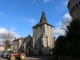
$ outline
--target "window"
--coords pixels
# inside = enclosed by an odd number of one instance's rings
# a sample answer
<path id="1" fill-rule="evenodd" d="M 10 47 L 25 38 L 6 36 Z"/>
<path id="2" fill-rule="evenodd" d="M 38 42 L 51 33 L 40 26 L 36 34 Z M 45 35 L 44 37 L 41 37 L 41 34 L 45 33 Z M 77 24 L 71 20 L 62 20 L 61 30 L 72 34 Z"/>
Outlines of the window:
<path id="1" fill-rule="evenodd" d="M 78 5 L 77 3 L 76 6 L 77 10 L 79 6 Z"/>
<path id="2" fill-rule="evenodd" d="M 37 26 L 36 29 L 37 31 Z"/>

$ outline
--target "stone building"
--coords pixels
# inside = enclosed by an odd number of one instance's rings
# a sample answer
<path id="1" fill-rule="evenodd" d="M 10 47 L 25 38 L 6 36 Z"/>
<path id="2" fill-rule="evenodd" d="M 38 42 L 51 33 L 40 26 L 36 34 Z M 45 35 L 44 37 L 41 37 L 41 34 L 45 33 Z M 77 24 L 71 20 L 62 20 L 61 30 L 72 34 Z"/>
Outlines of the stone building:
<path id="1" fill-rule="evenodd" d="M 33 40 L 32 42 L 33 38 L 29 35 L 26 37 L 25 37 L 23 42 L 22 43 L 21 48 L 22 52 L 23 52 L 27 55 L 32 55 L 32 49 L 33 45 L 32 47 L 33 43 L 32 45 Z"/>
<path id="2" fill-rule="evenodd" d="M 24 40 L 24 38 L 17 38 L 19 39 L 14 39 L 13 42 L 13 51 L 19 52 L 20 51 L 21 51 L 20 47 L 21 49 L 21 45 Z"/>
<path id="3" fill-rule="evenodd" d="M 49 54 L 52 49 L 52 47 L 53 49 L 55 45 L 54 41 L 55 43 L 54 36 L 54 26 L 53 26 L 47 22 L 47 20 L 44 12 L 43 10 L 41 18 L 39 23 L 34 26 L 33 27 L 33 51 L 35 55 L 49 55 Z"/>
<path id="4" fill-rule="evenodd" d="M 72 18 L 76 19 L 76 18 L 80 19 L 80 0 L 69 0 L 69 1 L 67 5 L 67 6 L 69 10 L 69 12 L 72 17 Z"/>
<path id="5" fill-rule="evenodd" d="M 53 50 L 51 49 L 53 49 L 55 45 L 54 32 L 54 26 L 53 26 L 47 22 L 47 20 L 44 12 L 43 10 L 41 18 L 39 23 L 34 26 L 33 27 L 33 36 L 32 38 L 29 34 L 27 37 L 23 38 L 15 39 L 13 42 L 13 46 L 14 50 L 23 52 L 27 55 L 48 55 L 51 53 L 49 52 Z"/>

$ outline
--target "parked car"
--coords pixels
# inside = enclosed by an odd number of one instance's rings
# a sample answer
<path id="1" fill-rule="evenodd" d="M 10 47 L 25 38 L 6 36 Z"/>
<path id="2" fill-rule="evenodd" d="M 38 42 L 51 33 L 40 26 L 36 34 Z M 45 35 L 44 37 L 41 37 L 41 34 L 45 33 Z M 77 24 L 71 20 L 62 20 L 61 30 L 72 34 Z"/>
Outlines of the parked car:
<path id="1" fill-rule="evenodd" d="M 8 51 L 7 58 L 9 58 L 11 53 L 14 53 L 12 51 Z"/>
<path id="2" fill-rule="evenodd" d="M 7 58 L 7 56 L 8 52 L 3 51 L 2 53 L 1 51 L 1 57 L 6 58 Z"/>

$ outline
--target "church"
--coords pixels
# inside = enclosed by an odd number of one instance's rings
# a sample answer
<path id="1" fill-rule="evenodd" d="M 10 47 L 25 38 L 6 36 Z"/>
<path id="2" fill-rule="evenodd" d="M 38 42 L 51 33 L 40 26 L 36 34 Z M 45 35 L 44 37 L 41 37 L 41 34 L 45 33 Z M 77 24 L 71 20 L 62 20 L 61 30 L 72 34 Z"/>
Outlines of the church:
<path id="1" fill-rule="evenodd" d="M 52 50 L 55 46 L 55 42 L 54 33 L 54 26 L 53 26 L 50 24 L 48 22 L 46 18 L 46 16 L 43 10 L 42 13 L 41 18 L 39 22 L 39 23 L 32 27 L 33 29 L 33 36 L 32 38 L 29 34 L 28 36 L 23 39 L 25 40 L 20 40 L 22 41 L 18 44 L 21 44 L 20 47 L 21 45 L 20 50 L 21 51 L 22 51 L 27 55 L 50 55 L 50 51 L 52 54 Z M 15 43 L 14 45 L 16 45 Z"/>
<path id="2" fill-rule="evenodd" d="M 32 27 L 33 29 L 33 51 L 35 55 L 49 55 L 51 50 L 52 50 L 52 47 L 53 49 L 55 45 L 54 32 L 54 26 L 53 26 L 50 24 L 48 22 L 46 18 L 45 12 L 43 10 L 40 21 L 39 22 L 39 23 Z"/>

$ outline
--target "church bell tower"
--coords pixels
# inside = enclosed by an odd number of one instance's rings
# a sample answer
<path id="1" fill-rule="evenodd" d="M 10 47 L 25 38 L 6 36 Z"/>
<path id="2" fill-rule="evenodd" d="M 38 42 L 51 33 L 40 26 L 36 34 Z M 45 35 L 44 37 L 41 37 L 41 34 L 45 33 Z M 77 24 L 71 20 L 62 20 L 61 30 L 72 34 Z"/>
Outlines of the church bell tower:
<path id="1" fill-rule="evenodd" d="M 39 22 L 39 23 L 34 26 L 33 27 L 33 48 L 36 55 L 49 55 L 50 50 L 53 48 L 54 48 L 54 41 L 55 43 L 54 34 L 54 26 L 53 26 L 50 24 L 48 22 L 46 18 L 46 16 L 43 10 L 40 21 Z"/>

